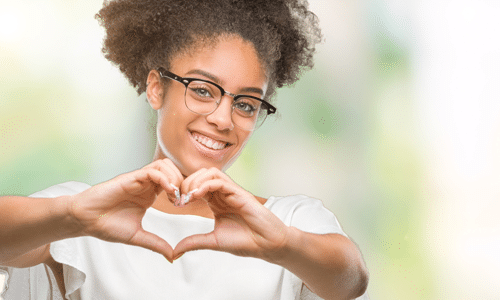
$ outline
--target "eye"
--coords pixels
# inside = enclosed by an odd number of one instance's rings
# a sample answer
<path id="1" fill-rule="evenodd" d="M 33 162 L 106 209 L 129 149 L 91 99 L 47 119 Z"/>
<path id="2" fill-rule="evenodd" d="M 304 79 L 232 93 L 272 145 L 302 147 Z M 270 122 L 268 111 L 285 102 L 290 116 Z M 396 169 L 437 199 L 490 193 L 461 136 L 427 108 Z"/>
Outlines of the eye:
<path id="1" fill-rule="evenodd" d="M 218 100 L 220 97 L 220 93 L 216 87 L 208 83 L 199 81 L 194 81 L 189 84 L 188 89 L 189 96 L 199 101 L 209 101 Z"/>
<path id="2" fill-rule="evenodd" d="M 196 96 L 205 98 L 209 97 L 213 97 L 212 93 L 211 92 L 206 86 L 200 85 L 189 85 L 189 89 L 191 93 L 192 93 Z"/>
<path id="3" fill-rule="evenodd" d="M 198 95 L 202 97 L 212 97 L 212 96 L 209 91 L 203 88 L 192 88 L 191 90 L 197 94 Z"/>
<path id="4" fill-rule="evenodd" d="M 234 109 L 236 109 L 238 113 L 244 116 L 249 117 L 253 116 L 254 114 L 258 109 L 260 105 L 260 101 L 248 98 L 241 98 L 239 99 L 233 103 Z"/>

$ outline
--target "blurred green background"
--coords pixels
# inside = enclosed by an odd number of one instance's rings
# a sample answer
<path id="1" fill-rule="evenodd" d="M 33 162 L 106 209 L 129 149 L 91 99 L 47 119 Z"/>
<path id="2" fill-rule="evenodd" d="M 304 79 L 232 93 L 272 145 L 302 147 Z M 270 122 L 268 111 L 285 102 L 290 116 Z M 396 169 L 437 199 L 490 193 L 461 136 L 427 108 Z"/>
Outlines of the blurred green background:
<path id="1" fill-rule="evenodd" d="M 239 159 L 228 171 L 233 180 L 259 196 L 304 194 L 319 198 L 334 212 L 347 233 L 360 246 L 371 274 L 369 292 L 372 299 L 500 299 L 500 224 L 498 220 L 500 191 L 500 47 L 498 39 L 500 4 L 494 1 L 414 1 L 374 0 L 368 1 L 310 0 L 310 8 L 319 16 L 325 40 L 318 48 L 315 69 L 306 73 L 299 82 L 278 92 L 277 105 L 280 117 L 267 121 L 254 135 Z M 94 18 L 103 1 L 31 0 L 1 1 L 0 10 L 0 195 L 27 195 L 55 184 L 72 180 L 95 184 L 150 163 L 153 151 L 154 115 L 147 105 L 144 95 L 138 96 L 115 67 L 105 60 L 100 52 L 103 32 Z"/>

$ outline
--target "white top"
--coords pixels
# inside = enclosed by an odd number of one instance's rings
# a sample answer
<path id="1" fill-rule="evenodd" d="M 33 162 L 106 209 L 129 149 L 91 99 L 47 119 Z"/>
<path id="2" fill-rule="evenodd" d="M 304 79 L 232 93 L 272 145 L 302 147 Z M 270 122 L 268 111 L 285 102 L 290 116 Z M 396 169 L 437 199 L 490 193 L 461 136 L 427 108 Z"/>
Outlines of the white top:
<path id="1" fill-rule="evenodd" d="M 171 264 L 161 255 L 140 247 L 108 242 L 91 237 L 80 237 L 53 242 L 50 248 L 51 256 L 63 265 L 66 296 L 69 300 L 128 299 L 167 299 L 182 300 L 225 299 L 258 300 L 321 299 L 310 291 L 297 276 L 280 266 L 255 258 L 240 257 L 223 252 L 204 250 L 188 252 Z M 337 233 L 345 235 L 334 215 L 324 207 L 321 201 L 301 195 L 283 197 L 270 197 L 264 205 L 284 222 L 287 226 L 293 226 L 303 231 L 320 234 L 329 233 Z M 183 238 L 196 233 L 208 233 L 214 229 L 214 220 L 198 216 L 188 215 L 173 215 L 149 208 L 143 219 L 143 228 L 163 238 L 174 247 Z M 8 288 L 3 299 L 25 300 L 30 299 L 62 299 L 49 268 L 42 264 L 35 267 L 24 269 L 7 268 L 10 278 Z M 91 186 L 76 182 L 66 182 L 31 195 L 31 197 L 55 197 L 79 193 Z M 369 299 L 365 296 L 357 299 Z"/>

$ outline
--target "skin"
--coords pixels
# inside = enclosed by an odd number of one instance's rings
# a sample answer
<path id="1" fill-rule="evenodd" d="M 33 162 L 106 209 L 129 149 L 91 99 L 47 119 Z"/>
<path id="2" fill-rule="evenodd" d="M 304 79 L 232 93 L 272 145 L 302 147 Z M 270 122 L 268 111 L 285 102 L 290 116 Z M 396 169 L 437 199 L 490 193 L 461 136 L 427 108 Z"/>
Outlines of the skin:
<path id="1" fill-rule="evenodd" d="M 53 269 L 63 294 L 64 289 L 61 265 L 50 256 L 49 247 L 51 242 L 72 237 L 91 236 L 107 241 L 139 246 L 159 253 L 172 262 L 188 251 L 206 249 L 259 258 L 288 269 L 300 278 L 311 290 L 324 299 L 352 299 L 362 294 L 366 289 L 368 277 L 365 265 L 356 246 L 346 237 L 336 234 L 319 235 L 303 232 L 293 227 L 288 227 L 264 206 L 265 199 L 256 197 L 239 186 L 223 172 L 240 154 L 251 134 L 234 126 L 231 121 L 231 98 L 225 95 L 219 108 L 210 115 L 203 116 L 192 113 L 186 107 L 183 100 L 184 86 L 179 83 L 163 84 L 156 70 L 149 72 L 147 94 L 150 106 L 158 112 L 158 144 L 153 162 L 141 169 L 118 176 L 75 195 L 52 198 L 0 197 L 0 266 L 26 267 L 44 263 Z M 251 44 L 236 36 L 226 36 L 213 45 L 196 49 L 173 58 L 170 63 L 172 72 L 182 76 L 209 79 L 199 74 L 186 75 L 196 70 L 202 70 L 216 77 L 222 87 L 235 94 L 258 90 L 265 92 L 267 85 L 266 73 Z M 190 236 L 180 241 L 174 249 L 165 240 L 143 229 L 141 223 L 146 210 L 151 207 L 171 214 L 191 214 L 214 219 L 214 230 L 210 233 Z M 190 137 L 190 132 L 199 132 L 230 143 L 230 147 L 221 155 L 212 155 L 196 145 Z M 183 195 L 192 193 L 191 201 L 183 207 L 174 206 L 176 186 Z"/>
<path id="2" fill-rule="evenodd" d="M 192 193 L 191 201 L 187 206 L 177 207 L 172 204 L 173 198 L 164 193 L 160 193 L 153 207 L 168 213 L 181 214 L 193 214 L 215 219 L 214 232 L 191 236 L 181 240 L 173 251 L 173 258 L 178 259 L 187 251 L 206 249 L 226 252 L 241 256 L 252 256 L 283 266 L 302 278 L 309 288 L 325 299 L 349 299 L 360 295 L 366 287 L 367 273 L 358 251 L 351 241 L 337 234 L 317 235 L 302 232 L 295 228 L 285 226 L 278 218 L 262 205 L 266 200 L 252 195 L 232 181 L 223 171 L 237 158 L 250 136 L 250 132 L 239 129 L 231 123 L 231 99 L 226 96 L 217 110 L 208 116 L 197 115 L 189 111 L 183 103 L 184 85 L 174 82 L 167 90 L 163 89 L 156 70 L 149 73 L 147 94 L 151 107 L 158 111 L 158 143 L 155 158 L 172 161 L 178 168 L 177 182 L 181 181 L 179 187 L 182 194 Z M 198 49 L 195 54 L 176 57 L 171 64 L 171 72 L 186 78 L 194 70 L 201 70 L 215 76 L 219 84 L 233 93 L 242 93 L 250 89 L 260 89 L 264 95 L 267 84 L 265 72 L 252 45 L 238 37 L 223 38 L 215 47 Z M 231 143 L 231 149 L 220 160 L 207 157 L 192 146 L 193 141 L 189 136 L 191 131 L 198 131 Z M 307 249 L 296 245 L 308 245 Z M 198 78 L 213 79 L 202 76 Z"/>
<path id="3" fill-rule="evenodd" d="M 184 195 L 189 191 L 186 184 L 181 185 L 177 183 L 200 169 L 207 169 L 214 168 L 224 171 L 231 165 L 240 154 L 251 135 L 250 131 L 243 130 L 232 123 L 231 116 L 232 97 L 225 95 L 220 105 L 211 115 L 200 115 L 192 112 L 185 106 L 184 99 L 185 86 L 179 82 L 171 81 L 166 89 L 157 71 L 153 70 L 148 77 L 147 97 L 150 106 L 158 112 L 157 136 L 158 142 L 153 160 L 170 159 L 180 170 L 171 176 L 176 176 L 175 185 L 179 187 Z M 252 44 L 239 38 L 231 37 L 222 37 L 219 43 L 213 46 L 203 47 L 190 53 L 178 55 L 170 62 L 170 71 L 182 77 L 192 77 L 214 81 L 220 85 L 226 90 L 236 94 L 244 94 L 261 97 L 265 94 L 267 87 L 267 78 L 266 73 L 259 60 Z M 194 201 L 182 209 L 178 209 L 166 198 L 166 193 L 161 193 L 152 207 L 162 211 L 170 213 L 191 214 L 213 218 L 213 212 L 204 201 Z M 215 158 L 206 155 L 198 150 L 191 136 L 192 132 L 200 133 L 231 144 L 223 156 Z"/>

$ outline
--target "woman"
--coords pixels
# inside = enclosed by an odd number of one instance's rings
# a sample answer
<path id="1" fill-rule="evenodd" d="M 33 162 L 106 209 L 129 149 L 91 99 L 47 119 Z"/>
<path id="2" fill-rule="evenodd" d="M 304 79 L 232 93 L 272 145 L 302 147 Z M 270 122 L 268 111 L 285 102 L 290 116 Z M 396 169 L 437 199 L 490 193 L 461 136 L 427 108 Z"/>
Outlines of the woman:
<path id="1" fill-rule="evenodd" d="M 277 88 L 295 82 L 302 67 L 311 67 L 315 41 L 319 36 L 316 18 L 303 4 L 296 1 L 245 1 L 229 0 L 213 1 L 117 0 L 106 2 L 97 17 L 107 31 L 103 51 L 108 59 L 119 67 L 139 93 L 146 92 L 149 105 L 157 112 L 157 145 L 153 162 L 145 167 L 92 187 L 81 183 L 70 182 L 52 187 L 28 197 L 2 197 L 0 201 L 0 265 L 9 266 L 10 286 L 5 295 L 22 299 L 21 293 L 29 293 L 39 299 L 64 295 L 69 299 L 305 299 L 352 299 L 363 295 L 367 284 L 367 272 L 358 249 L 343 233 L 334 216 L 317 200 L 304 196 L 272 197 L 266 199 L 254 196 L 232 181 L 224 172 L 238 156 L 253 132 L 276 108 L 269 102 Z M 26 288 L 21 288 L 23 275 L 31 279 Z"/>

